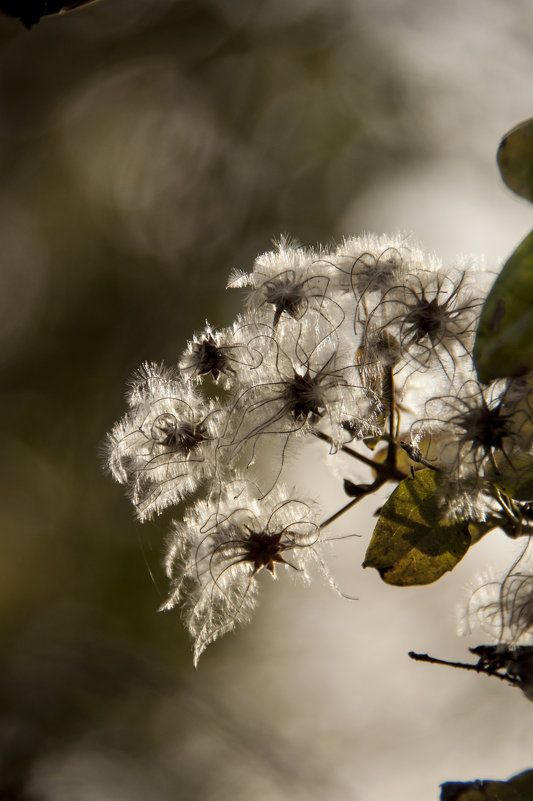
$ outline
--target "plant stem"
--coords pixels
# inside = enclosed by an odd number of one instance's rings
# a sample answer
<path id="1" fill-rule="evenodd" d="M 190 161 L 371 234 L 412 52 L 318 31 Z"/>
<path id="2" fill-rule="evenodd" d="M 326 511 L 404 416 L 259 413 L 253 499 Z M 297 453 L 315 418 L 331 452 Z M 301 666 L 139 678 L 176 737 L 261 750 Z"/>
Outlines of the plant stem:
<path id="1" fill-rule="evenodd" d="M 333 522 L 350 509 L 365 497 L 380 488 L 387 480 L 382 478 L 377 478 L 372 484 L 363 486 L 362 484 L 360 487 L 360 494 L 353 498 L 339 510 L 323 522 L 320 526 L 321 530 L 328 525 Z"/>
<path id="2" fill-rule="evenodd" d="M 396 470 L 397 462 L 397 446 L 395 438 L 394 423 L 395 408 L 394 379 L 392 366 L 387 369 L 384 394 L 384 399 L 388 406 L 389 422 L 389 438 L 386 463 L 392 468 Z"/>
<path id="3" fill-rule="evenodd" d="M 382 463 L 373 461 L 348 446 L 341 445 L 339 449 L 358 460 L 372 469 L 386 481 L 400 481 L 409 476 L 399 470 L 396 466 L 388 463 L 388 461 Z M 318 438 L 334 446 L 332 438 L 320 431 L 313 431 L 314 435 Z"/>

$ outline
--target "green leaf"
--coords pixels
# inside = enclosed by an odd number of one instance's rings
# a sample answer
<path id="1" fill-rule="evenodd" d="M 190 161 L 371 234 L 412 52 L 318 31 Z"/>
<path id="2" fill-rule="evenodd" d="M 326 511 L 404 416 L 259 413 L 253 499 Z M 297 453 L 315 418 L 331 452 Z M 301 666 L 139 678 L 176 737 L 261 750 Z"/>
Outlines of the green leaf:
<path id="1" fill-rule="evenodd" d="M 533 500 L 533 455 L 528 453 L 519 452 L 510 456 L 510 462 L 499 474 L 497 481 L 493 482 L 510 497 L 519 501 L 529 501 Z"/>
<path id="2" fill-rule="evenodd" d="M 533 119 L 528 119 L 515 127 L 505 135 L 500 144 L 497 154 L 497 160 L 501 175 L 507 186 L 515 193 L 533 202 Z"/>
<path id="3" fill-rule="evenodd" d="M 481 313 L 474 349 L 473 356 L 479 379 L 483 382 L 487 383 L 496 378 L 522 375 L 533 369 L 533 230 L 523 241 L 507 261 L 489 293 Z"/>
<path id="4" fill-rule="evenodd" d="M 464 783 L 460 782 L 448 782 L 441 785 L 441 801 L 533 801 L 533 770 L 527 770 L 513 777 L 508 782 L 487 780 Z"/>
<path id="5" fill-rule="evenodd" d="M 438 491 L 438 474 L 433 470 L 426 468 L 400 482 L 383 507 L 366 554 L 363 566 L 376 568 L 385 582 L 396 586 L 408 586 L 433 583 L 446 572 L 452 570 L 465 554 L 472 542 L 467 521 L 445 521 Z"/>
<path id="6" fill-rule="evenodd" d="M 495 521 L 468 521 L 467 525 L 471 540 L 470 545 L 477 543 L 485 534 L 497 527 L 498 523 Z"/>

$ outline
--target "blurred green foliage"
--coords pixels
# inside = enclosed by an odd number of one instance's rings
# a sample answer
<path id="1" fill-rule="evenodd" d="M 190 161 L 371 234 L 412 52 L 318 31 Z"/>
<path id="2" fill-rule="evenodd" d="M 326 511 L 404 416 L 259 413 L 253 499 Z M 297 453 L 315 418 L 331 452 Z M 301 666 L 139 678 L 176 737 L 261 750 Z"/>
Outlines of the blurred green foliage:
<path id="1" fill-rule="evenodd" d="M 425 155 L 423 118 L 410 114 L 413 99 L 392 51 L 376 53 L 372 30 L 358 26 L 353 4 L 248 3 L 201 0 L 105 0 L 74 13 L 41 21 L 29 31 L 10 18 L 0 18 L 0 238 L 2 242 L 0 341 L 4 385 L 2 395 L 2 561 L 0 623 L 2 643 L 0 799 L 73 798 L 58 778 L 64 764 L 78 779 L 77 798 L 86 797 L 80 787 L 109 780 L 113 798 L 208 798 L 236 797 L 234 784 L 222 791 L 214 768 L 191 769 L 200 698 L 190 707 L 190 650 L 177 616 L 155 614 L 166 590 L 159 562 L 168 518 L 141 527 L 132 517 L 128 500 L 103 472 L 99 451 L 104 435 L 123 410 L 122 392 L 127 378 L 143 359 L 176 361 L 187 338 L 208 319 L 215 325 L 228 324 L 238 300 L 223 293 L 230 268 L 247 266 L 285 230 L 308 244 L 339 236 L 338 219 L 348 203 L 373 180 Z M 171 729 L 153 723 L 170 698 L 177 699 Z M 180 741 L 182 753 L 160 762 L 167 742 Z M 265 742 L 253 731 L 246 744 L 260 754 Z M 211 704 L 207 718 L 211 725 L 228 715 Z M 228 722 L 213 741 L 234 743 Z M 124 768 L 118 779 L 108 779 L 108 763 Z"/>
<path id="2" fill-rule="evenodd" d="M 503 179 L 509 188 L 517 194 L 533 202 L 533 118 L 519 124 L 504 136 L 499 146 L 497 154 L 497 161 Z"/>
<path id="3" fill-rule="evenodd" d="M 533 369 L 533 231 L 520 244 L 507 261 L 495 282 L 483 307 L 478 328 L 474 352 L 474 360 L 480 381 L 488 382 L 496 378 L 521 375 Z M 502 138 L 497 153 L 497 160 L 503 182 L 518 195 L 533 202 L 533 120 L 529 119 L 517 125 Z"/>
<path id="4" fill-rule="evenodd" d="M 522 376 L 533 369 L 533 231 L 521 243 L 505 264 L 497 278 L 483 306 L 478 327 L 474 349 L 474 360 L 479 378 L 483 383 L 502 377 Z"/>

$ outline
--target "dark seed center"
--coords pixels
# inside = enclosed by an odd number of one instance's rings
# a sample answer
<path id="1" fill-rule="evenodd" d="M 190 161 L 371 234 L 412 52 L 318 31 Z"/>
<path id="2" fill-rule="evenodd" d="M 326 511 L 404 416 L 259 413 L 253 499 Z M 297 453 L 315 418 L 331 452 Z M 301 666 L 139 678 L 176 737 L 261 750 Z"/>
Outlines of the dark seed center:
<path id="1" fill-rule="evenodd" d="M 197 361 L 197 370 L 199 375 L 212 374 L 215 381 L 226 366 L 226 358 L 223 352 L 217 345 L 213 337 L 209 336 L 194 344 L 192 351 Z"/>

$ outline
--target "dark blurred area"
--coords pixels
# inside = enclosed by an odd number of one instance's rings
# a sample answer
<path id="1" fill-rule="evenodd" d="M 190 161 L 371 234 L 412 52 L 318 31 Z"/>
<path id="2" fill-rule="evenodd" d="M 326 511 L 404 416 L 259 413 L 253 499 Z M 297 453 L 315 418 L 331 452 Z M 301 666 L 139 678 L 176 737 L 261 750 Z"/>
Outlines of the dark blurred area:
<path id="1" fill-rule="evenodd" d="M 216 326 L 230 324 L 240 299 L 223 289 L 231 268 L 245 268 L 284 231 L 308 244 L 331 241 L 340 235 L 339 221 L 348 203 L 374 181 L 385 179 L 425 155 L 424 96 L 412 94 L 393 49 L 378 47 L 374 28 L 350 0 L 253 3 L 243 0 L 103 0 L 70 13 L 40 20 L 29 32 L 15 19 L 0 17 L 0 347 L 2 362 L 2 505 L 0 791 L 2 801 L 181 799 L 238 799 L 250 796 L 250 785 L 239 781 L 244 762 L 252 764 L 257 798 L 327 798 L 328 791 L 304 760 L 284 761 L 282 745 L 263 730 L 248 729 L 194 682 L 189 644 L 176 614 L 155 614 L 167 591 L 160 561 L 169 515 L 141 527 L 122 492 L 102 470 L 101 444 L 107 431 L 123 411 L 123 393 L 128 376 L 145 359 L 175 362 L 190 335 L 208 320 Z"/>

